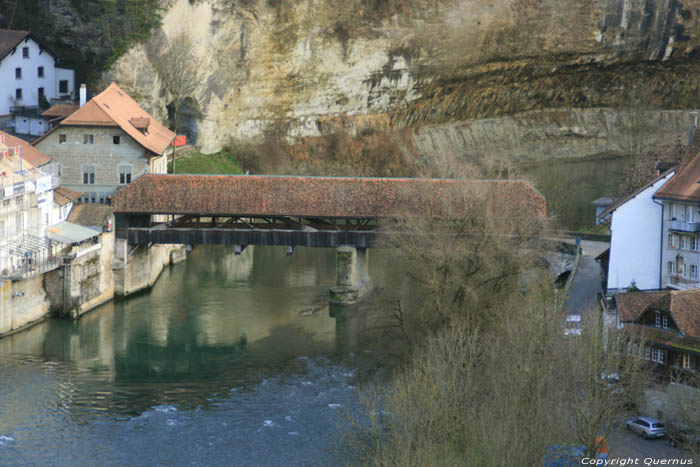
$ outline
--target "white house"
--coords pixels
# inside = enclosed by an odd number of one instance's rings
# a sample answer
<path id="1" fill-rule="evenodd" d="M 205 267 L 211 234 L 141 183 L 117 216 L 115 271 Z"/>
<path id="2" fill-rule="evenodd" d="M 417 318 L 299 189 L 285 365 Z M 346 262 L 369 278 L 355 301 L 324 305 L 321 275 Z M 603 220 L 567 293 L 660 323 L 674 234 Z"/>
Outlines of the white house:
<path id="1" fill-rule="evenodd" d="M 8 116 L 16 109 L 39 109 L 43 96 L 49 102 L 53 99 L 64 99 L 73 100 L 75 93 L 75 74 L 73 70 L 55 66 L 59 58 L 41 43 L 28 31 L 0 29 L 0 116 Z M 42 134 L 48 130 L 44 118 L 27 118 L 15 120 L 15 132 L 25 134 Z"/>
<path id="2" fill-rule="evenodd" d="M 625 290 L 634 285 L 641 290 L 659 289 L 662 285 L 661 269 L 663 241 L 662 234 L 662 215 L 663 203 L 652 198 L 675 174 L 677 170 L 673 169 L 662 174 L 632 194 L 618 201 L 600 215 L 602 218 L 612 213 L 610 253 L 607 282 L 607 289 L 609 294 Z"/>

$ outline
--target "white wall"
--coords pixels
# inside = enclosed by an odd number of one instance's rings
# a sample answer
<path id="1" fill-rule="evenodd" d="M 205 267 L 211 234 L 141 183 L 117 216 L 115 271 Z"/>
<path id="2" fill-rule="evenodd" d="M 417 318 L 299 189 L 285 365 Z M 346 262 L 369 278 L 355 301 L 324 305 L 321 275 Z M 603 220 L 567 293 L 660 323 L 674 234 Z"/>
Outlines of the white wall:
<path id="1" fill-rule="evenodd" d="M 72 100 L 75 96 L 75 74 L 74 70 L 63 68 L 55 67 L 55 96 L 59 97 L 67 94 L 65 93 L 61 93 L 59 87 L 60 80 L 64 80 L 68 81 L 68 94 L 70 94 Z"/>
<path id="2" fill-rule="evenodd" d="M 38 88 L 43 87 L 47 100 L 56 97 L 55 64 L 54 58 L 46 51 L 41 52 L 39 44 L 30 38 L 27 42 L 23 41 L 15 48 L 15 53 L 7 56 L 0 62 L 0 115 L 9 114 L 17 88 L 22 88 L 22 98 L 16 105 L 29 106 L 38 106 Z M 29 58 L 23 58 L 22 47 L 29 47 Z M 16 68 L 22 68 L 22 79 L 16 79 L 15 73 Z M 44 78 L 38 78 L 38 69 L 42 65 L 44 69 Z"/>
<path id="3" fill-rule="evenodd" d="M 652 197 L 676 172 L 672 172 L 620 206 L 613 212 L 611 224 L 611 243 L 607 287 L 609 291 L 613 291 L 629 287 L 633 281 L 639 289 L 643 290 L 660 288 L 660 278 L 662 210 L 661 202 L 654 202 Z"/>

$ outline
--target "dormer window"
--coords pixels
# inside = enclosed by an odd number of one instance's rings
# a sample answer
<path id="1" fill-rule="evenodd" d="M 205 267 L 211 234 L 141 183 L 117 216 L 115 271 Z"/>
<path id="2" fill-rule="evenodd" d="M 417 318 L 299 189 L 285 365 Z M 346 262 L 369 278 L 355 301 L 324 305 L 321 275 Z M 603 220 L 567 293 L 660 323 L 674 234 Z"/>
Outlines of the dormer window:
<path id="1" fill-rule="evenodd" d="M 655 313 L 655 326 L 658 328 L 662 327 L 661 326 L 661 313 L 657 311 Z"/>
<path id="2" fill-rule="evenodd" d="M 662 325 L 663 329 L 667 329 L 668 327 L 668 316 L 664 315 L 662 317 Z"/>
<path id="3" fill-rule="evenodd" d="M 130 123 L 138 130 L 145 135 L 147 131 L 150 124 L 150 118 L 146 117 L 137 117 L 130 119 Z"/>

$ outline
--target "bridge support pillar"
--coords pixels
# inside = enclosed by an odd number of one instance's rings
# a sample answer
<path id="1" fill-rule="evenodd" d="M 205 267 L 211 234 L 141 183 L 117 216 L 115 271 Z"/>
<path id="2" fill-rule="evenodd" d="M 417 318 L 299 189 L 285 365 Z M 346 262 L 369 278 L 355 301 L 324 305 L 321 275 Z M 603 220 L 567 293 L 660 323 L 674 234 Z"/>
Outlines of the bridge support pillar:
<path id="1" fill-rule="evenodd" d="M 336 253 L 336 285 L 330 288 L 330 303 L 337 305 L 350 305 L 356 303 L 372 290 L 372 281 L 369 275 L 369 260 L 368 249 L 364 248 L 356 248 L 348 246 L 342 246 L 337 248 Z"/>

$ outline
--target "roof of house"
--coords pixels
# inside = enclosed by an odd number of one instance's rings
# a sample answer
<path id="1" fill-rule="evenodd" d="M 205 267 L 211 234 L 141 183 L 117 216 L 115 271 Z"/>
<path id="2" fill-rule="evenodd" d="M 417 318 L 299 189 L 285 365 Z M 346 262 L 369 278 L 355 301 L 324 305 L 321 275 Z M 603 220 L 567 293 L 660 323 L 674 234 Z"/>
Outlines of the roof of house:
<path id="1" fill-rule="evenodd" d="M 605 207 L 609 206 L 613 203 L 615 202 L 615 198 L 610 197 L 606 196 L 607 197 L 602 197 L 595 200 L 591 202 L 592 205 L 601 207 Z"/>
<path id="2" fill-rule="evenodd" d="M 80 204 L 75 204 L 69 216 L 68 221 L 75 224 L 85 226 L 106 226 L 114 211 L 113 207 L 104 204 L 94 203 L 78 203 Z"/>
<path id="3" fill-rule="evenodd" d="M 55 117 L 64 117 L 72 113 L 79 108 L 79 105 L 75 103 L 57 103 L 41 113 L 42 116 Z"/>
<path id="4" fill-rule="evenodd" d="M 135 101 L 115 83 L 111 83 L 106 89 L 70 115 L 61 122 L 60 126 L 115 126 L 119 127 L 138 143 L 145 148 L 155 154 L 160 155 L 167 149 L 175 137 L 174 133 L 155 120 Z M 149 122 L 148 126 L 143 123 L 147 118 Z M 145 126 L 148 127 L 143 131 L 139 130 Z"/>
<path id="5" fill-rule="evenodd" d="M 30 31 L 4 29 L 0 29 L 0 60 L 4 59 L 9 54 L 26 38 L 29 37 L 38 43 L 42 49 L 46 51 L 57 60 L 57 57 L 51 50 L 47 48 L 37 39 L 32 35 Z"/>
<path id="6" fill-rule="evenodd" d="M 650 305 L 664 296 L 670 291 L 665 290 L 660 291 L 635 292 L 617 293 L 615 296 L 616 305 L 620 317 L 620 321 L 625 322 L 632 322 L 637 320 Z"/>
<path id="7" fill-rule="evenodd" d="M 619 199 L 596 217 L 603 218 L 610 214 L 628 201 L 634 198 L 648 188 L 652 186 L 676 170 L 675 167 L 659 175 L 645 185 L 636 190 L 630 194 L 624 197 Z M 663 186 L 665 187 L 669 182 L 668 182 Z M 678 175 L 676 175 L 671 178 L 671 181 L 674 177 Z"/>
<path id="8" fill-rule="evenodd" d="M 655 193 L 654 198 L 659 199 L 666 199 L 682 201 L 700 202 L 700 151 L 686 162 L 682 163 L 674 177 Z"/>
<path id="9" fill-rule="evenodd" d="M 40 166 L 50 161 L 50 158 L 26 141 L 4 132 L 0 131 L 0 135 L 4 135 L 6 146 L 13 148 L 21 146 L 22 148 L 22 154 L 23 160 L 35 167 Z"/>
<path id="10" fill-rule="evenodd" d="M 82 197 L 82 193 L 73 190 L 63 186 L 60 186 L 54 189 L 54 203 L 60 206 L 64 206 Z"/>
<path id="11" fill-rule="evenodd" d="M 660 298 L 647 308 L 651 309 L 665 311 L 669 312 L 683 334 L 700 339 L 700 289 L 692 289 L 686 290 L 669 291 L 665 296 Z"/>
<path id="12" fill-rule="evenodd" d="M 691 289 L 689 290 L 671 290 L 647 292 L 625 293 L 617 293 L 616 298 L 617 306 L 621 321 L 628 322 L 638 321 L 647 310 L 658 310 L 670 313 L 677 326 L 684 335 L 700 339 L 700 289 Z"/>
<path id="13" fill-rule="evenodd" d="M 48 228 L 46 236 L 52 240 L 67 244 L 79 243 L 94 237 L 100 235 L 100 232 L 90 228 L 64 221 L 56 224 Z"/>
<path id="14" fill-rule="evenodd" d="M 6 56 L 25 38 L 30 34 L 29 31 L 13 30 L 4 29 L 0 29 L 0 60 Z"/>
<path id="15" fill-rule="evenodd" d="M 285 176 L 245 176 L 170 175 L 148 174 L 112 195 L 112 203 L 117 213 L 206 214 L 220 215 L 225 214 L 291 216 L 376 218 L 423 212 L 429 206 L 437 212 L 447 203 L 458 209 L 465 209 L 462 187 L 481 189 L 473 196 L 485 196 L 484 200 L 496 199 L 496 206 L 508 206 L 513 211 L 535 218 L 546 217 L 546 201 L 529 183 L 522 181 L 474 181 L 466 185 L 453 180 L 422 179 Z"/>
<path id="16" fill-rule="evenodd" d="M 633 338 L 676 349 L 700 353 L 700 339 L 693 337 L 681 335 L 674 332 L 647 326 L 638 326 L 625 326 L 623 331 L 629 335 L 631 334 Z"/>

